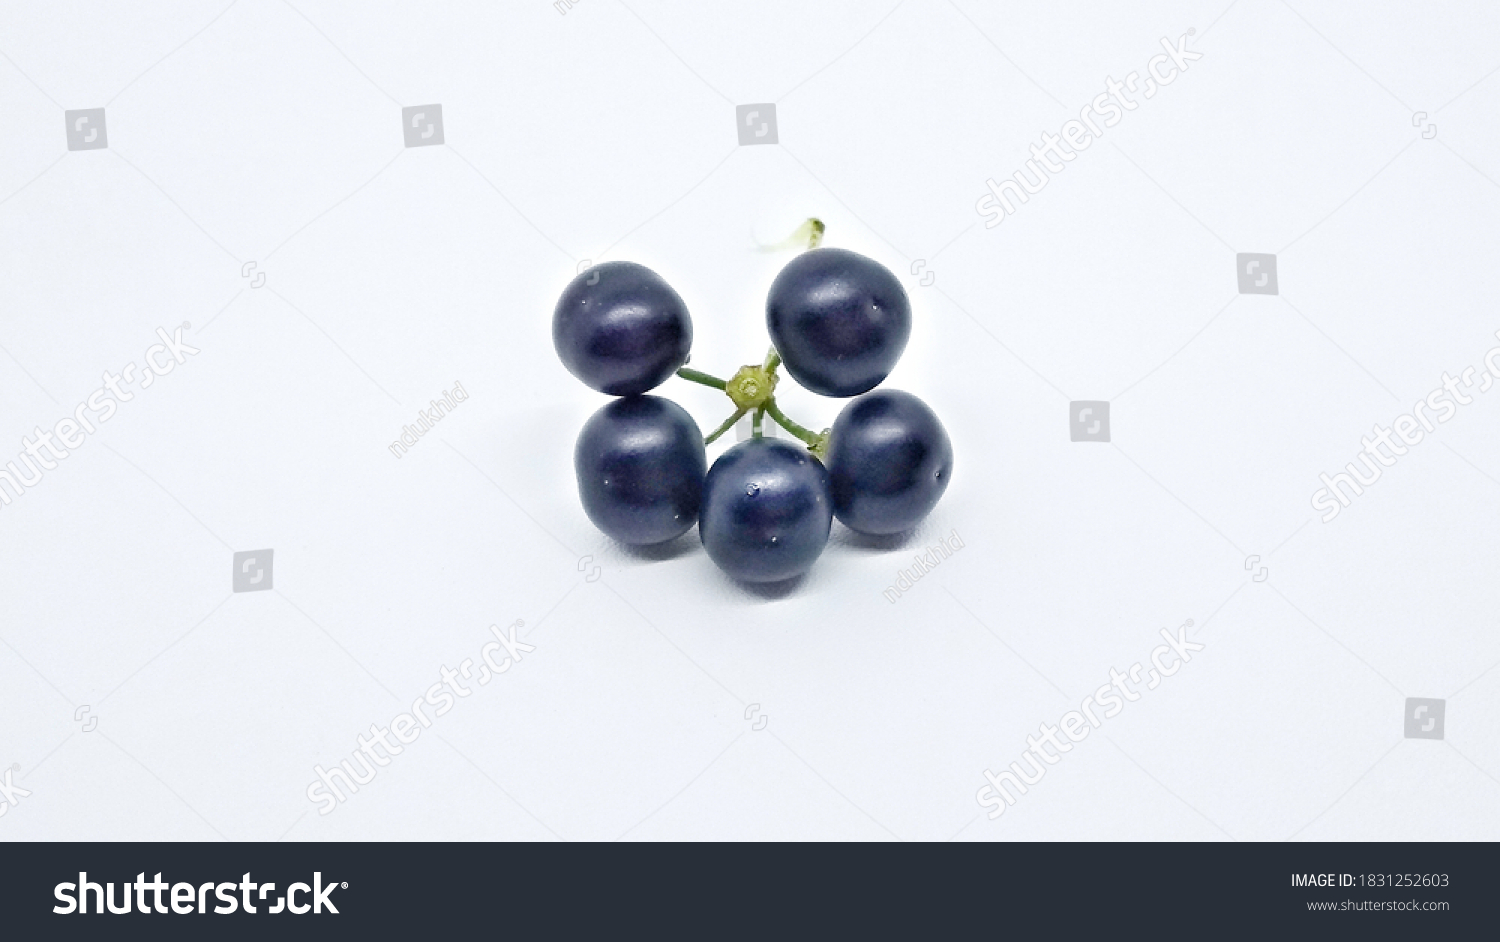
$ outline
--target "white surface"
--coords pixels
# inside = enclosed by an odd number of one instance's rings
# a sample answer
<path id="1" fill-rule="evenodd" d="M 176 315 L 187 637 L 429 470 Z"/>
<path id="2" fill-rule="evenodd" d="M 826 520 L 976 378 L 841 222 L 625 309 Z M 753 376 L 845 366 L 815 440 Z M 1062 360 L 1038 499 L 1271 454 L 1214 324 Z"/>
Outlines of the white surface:
<path id="1" fill-rule="evenodd" d="M 0 417 L 1 463 L 177 324 L 201 353 L 154 383 L 0 515 L 0 760 L 30 793 L 0 819 L 3 839 L 811 838 L 1492 839 L 1500 838 L 1500 544 L 1500 391 L 1477 398 L 1327 525 L 1308 505 L 1320 475 L 1354 459 L 1361 437 L 1495 347 L 1500 289 L 1500 14 L 1492 4 L 1180 3 L 1005 8 L 940 2 L 727 4 L 583 1 L 564 14 L 543 0 L 493 10 L 247 1 L 233 4 L 7 5 L 0 23 Z M 764 354 L 763 294 L 788 253 L 756 251 L 812 214 L 828 222 L 828 242 L 877 257 L 907 282 L 916 314 L 911 346 L 890 381 L 934 406 L 956 445 L 954 484 L 920 534 L 900 549 L 863 546 L 839 529 L 812 573 L 789 593 L 748 592 L 719 575 L 692 534 L 664 553 L 626 553 L 593 530 L 578 506 L 570 463 L 576 429 L 603 401 L 564 372 L 549 343 L 551 305 L 581 259 L 632 258 L 665 275 L 694 311 L 694 366 L 723 375 Z M 1204 652 L 1068 754 L 998 821 L 981 817 L 982 770 L 1019 760 L 1026 735 L 1061 715 L 1191 617 Z M 1029 146 L 1191 26 L 1201 58 L 993 230 L 973 210 L 987 179 L 1016 172 Z M 458 706 L 326 818 L 304 794 L 315 764 L 330 765 L 516 618 L 536 651 Z M 471 397 L 400 461 L 386 449 L 417 409 L 461 380 Z M 892 605 L 881 595 L 916 551 L 957 529 L 965 546 Z M 1236 294 L 1235 252 L 1278 252 L 1280 297 Z M 1448 698 L 1444 741 L 1403 740 L 1403 697 Z M 1070 442 L 1068 400 L 1111 399 L 1112 444 Z M 62 111 L 105 106 L 109 149 L 66 152 Z M 274 590 L 230 593 L 231 552 L 274 548 Z M 734 105 L 776 102 L 780 145 L 738 147 Z M 441 102 L 445 145 L 404 148 L 400 107 Z M 709 429 L 728 411 L 719 394 L 674 380 L 663 388 Z M 787 412 L 821 429 L 840 405 L 791 389 Z"/>

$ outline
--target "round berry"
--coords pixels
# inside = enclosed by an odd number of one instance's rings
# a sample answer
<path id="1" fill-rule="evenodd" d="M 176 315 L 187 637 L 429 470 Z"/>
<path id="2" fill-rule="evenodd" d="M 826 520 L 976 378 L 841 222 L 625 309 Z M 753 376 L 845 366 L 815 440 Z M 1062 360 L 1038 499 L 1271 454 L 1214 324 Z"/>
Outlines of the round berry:
<path id="1" fill-rule="evenodd" d="M 939 501 L 951 478 L 953 457 L 951 443 L 936 415 L 917 397 L 898 390 L 881 390 L 856 398 L 842 410 L 831 429 L 828 464 L 835 515 L 850 529 L 866 534 L 885 535 L 906 531 L 921 521 Z"/>
<path id="2" fill-rule="evenodd" d="M 712 465 L 704 485 L 700 535 L 710 558 L 729 575 L 748 582 L 779 582 L 806 572 L 824 549 L 830 531 L 832 511 L 828 475 L 824 467 L 805 450 L 783 442 L 762 438 L 751 439 L 728 450 Z"/>
<path id="3" fill-rule="evenodd" d="M 910 304 L 903 286 L 887 268 L 871 259 L 843 249 L 821 248 L 804 252 L 784 267 L 772 284 L 767 301 L 767 325 L 772 341 L 788 372 L 805 388 L 828 397 L 851 397 L 871 390 L 886 378 L 905 349 L 911 330 Z"/>
<path id="4" fill-rule="evenodd" d="M 638 395 L 657 387 L 687 361 L 693 338 L 691 318 L 683 299 L 656 273 L 636 263 L 606 262 L 582 272 L 564 289 L 554 312 L 552 329 L 555 348 L 564 365 L 574 376 L 596 391 L 618 396 Z"/>
<path id="5" fill-rule="evenodd" d="M 574 460 L 581 502 L 590 520 L 605 534 L 627 544 L 648 545 L 672 540 L 690 529 L 698 517 L 707 462 L 702 434 L 691 416 L 673 401 L 653 396 L 637 396 L 618 399 L 599 409 L 585 424 L 576 443 Z"/>

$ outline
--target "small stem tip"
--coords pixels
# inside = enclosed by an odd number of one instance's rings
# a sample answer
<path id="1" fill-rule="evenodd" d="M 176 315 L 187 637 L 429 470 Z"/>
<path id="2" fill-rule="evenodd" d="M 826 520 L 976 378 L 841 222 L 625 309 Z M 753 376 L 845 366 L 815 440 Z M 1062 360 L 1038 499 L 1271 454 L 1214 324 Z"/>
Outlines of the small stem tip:
<path id="1" fill-rule="evenodd" d="M 818 218 L 814 217 L 808 219 L 805 225 L 808 230 L 808 249 L 813 249 L 817 248 L 821 245 L 826 228 L 825 224 Z"/>
<path id="2" fill-rule="evenodd" d="M 826 228 L 825 224 L 819 219 L 815 217 L 810 217 L 803 223 L 787 238 L 780 243 L 759 245 L 760 251 L 778 251 L 796 248 L 814 249 L 819 247 L 822 243 Z"/>

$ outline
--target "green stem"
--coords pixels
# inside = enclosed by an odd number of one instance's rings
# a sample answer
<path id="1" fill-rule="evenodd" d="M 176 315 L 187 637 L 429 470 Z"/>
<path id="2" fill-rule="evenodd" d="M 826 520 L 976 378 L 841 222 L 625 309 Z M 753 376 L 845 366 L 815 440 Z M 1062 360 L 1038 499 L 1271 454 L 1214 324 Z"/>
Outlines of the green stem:
<path id="1" fill-rule="evenodd" d="M 817 445 L 822 438 L 817 434 L 791 420 L 781 411 L 773 398 L 765 404 L 765 411 L 770 414 L 774 421 L 791 434 L 809 446 Z"/>
<path id="2" fill-rule="evenodd" d="M 766 411 L 764 406 L 755 410 L 752 420 L 752 437 L 757 439 L 763 437 L 763 417 Z"/>
<path id="3" fill-rule="evenodd" d="M 767 374 L 773 374 L 777 368 L 781 365 L 782 361 L 774 346 L 769 349 L 763 365 L 763 368 Z"/>
<path id="4" fill-rule="evenodd" d="M 684 379 L 721 390 L 726 389 L 726 381 L 706 373 L 685 367 L 676 370 L 676 375 Z"/>
<path id="5" fill-rule="evenodd" d="M 808 245 L 808 249 L 813 249 L 817 248 L 821 245 L 826 228 L 825 224 L 821 220 L 814 217 L 809 219 L 807 225 L 809 229 Z"/>
<path id="6" fill-rule="evenodd" d="M 710 445 L 731 428 L 732 428 L 737 421 L 747 413 L 748 409 L 739 409 L 721 424 L 718 428 L 705 438 L 704 442 L 705 446 Z"/>

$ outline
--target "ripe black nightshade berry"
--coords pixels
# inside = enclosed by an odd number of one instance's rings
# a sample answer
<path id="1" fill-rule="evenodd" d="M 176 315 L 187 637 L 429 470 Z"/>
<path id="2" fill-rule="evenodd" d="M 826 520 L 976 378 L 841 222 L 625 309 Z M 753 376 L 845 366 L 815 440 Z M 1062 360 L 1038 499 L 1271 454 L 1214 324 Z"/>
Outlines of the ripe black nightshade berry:
<path id="1" fill-rule="evenodd" d="M 709 471 L 704 487 L 699 533 L 709 555 L 720 568 L 733 577 L 750 582 L 779 582 L 806 572 L 822 552 L 831 528 L 832 508 L 827 470 L 803 448 L 770 439 L 757 438 L 739 444 L 722 454 Z"/>
<path id="2" fill-rule="evenodd" d="M 904 352 L 911 330 L 910 303 L 903 286 L 887 268 L 869 258 L 838 248 L 818 248 L 803 253 L 784 267 L 773 282 L 767 300 L 767 326 L 774 345 L 788 371 L 803 387 L 825 396 L 850 397 L 869 391 L 885 379 Z"/>
<path id="3" fill-rule="evenodd" d="M 669 541 L 687 532 L 698 518 L 707 462 L 702 434 L 689 413 L 671 401 L 654 395 L 619 398 L 600 409 L 585 423 L 575 446 L 575 466 L 581 502 L 590 520 L 607 535 L 627 544 L 646 545 Z"/>
<path id="4" fill-rule="evenodd" d="M 843 409 L 832 427 L 828 462 L 835 513 L 840 521 L 855 531 L 876 536 L 906 531 L 921 521 L 937 503 L 951 479 L 953 456 L 950 440 L 935 414 L 916 396 L 897 390 L 878 390 L 855 399 Z"/>
<path id="5" fill-rule="evenodd" d="M 599 392 L 619 396 L 637 395 L 655 388 L 686 362 L 692 345 L 693 330 L 689 312 L 681 297 L 656 273 L 639 264 L 621 261 L 602 263 L 578 275 L 564 290 L 555 308 L 552 329 L 555 348 L 564 365 L 575 377 Z"/>

